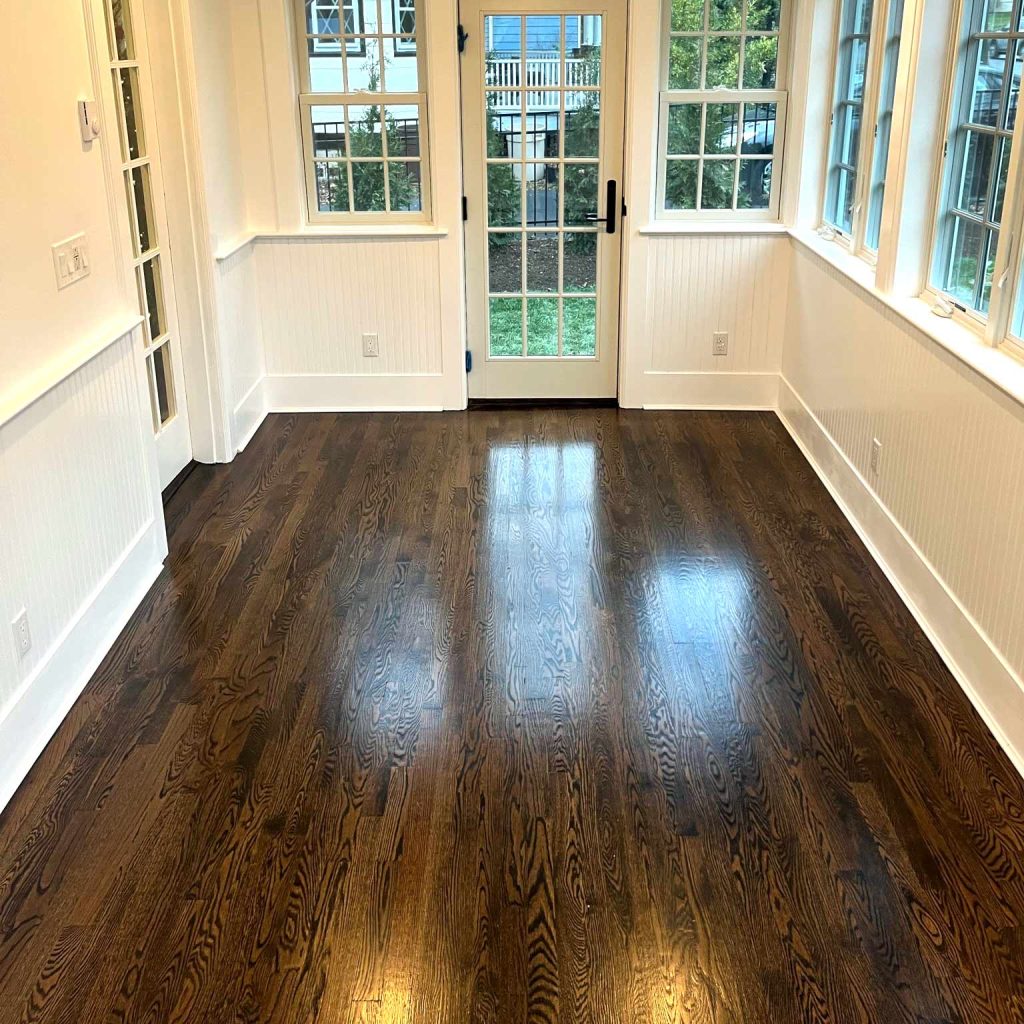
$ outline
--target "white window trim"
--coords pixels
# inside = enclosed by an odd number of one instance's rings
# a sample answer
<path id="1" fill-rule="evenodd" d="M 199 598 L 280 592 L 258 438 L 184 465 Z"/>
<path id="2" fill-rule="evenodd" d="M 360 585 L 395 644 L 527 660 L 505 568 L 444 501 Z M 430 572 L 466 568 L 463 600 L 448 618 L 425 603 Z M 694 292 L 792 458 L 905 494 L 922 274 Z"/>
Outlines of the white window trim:
<path id="1" fill-rule="evenodd" d="M 776 88 L 772 90 L 737 89 L 683 90 L 668 88 L 669 57 L 672 37 L 671 26 L 672 0 L 663 0 L 659 81 L 659 105 L 654 226 L 659 222 L 698 222 L 715 221 L 723 223 L 741 222 L 754 223 L 779 222 L 783 191 L 784 157 L 790 69 L 790 42 L 794 0 L 781 0 L 781 15 L 778 33 L 713 31 L 709 29 L 711 0 L 706 0 L 704 8 L 705 24 L 701 39 L 742 35 L 746 37 L 778 36 Z M 776 103 L 771 194 L 768 207 L 763 209 L 717 209 L 671 210 L 666 208 L 666 181 L 668 162 L 668 106 L 689 103 Z M 708 158 L 702 152 L 695 161 L 700 167 Z M 726 159 L 744 159 L 741 153 L 736 157 L 722 156 Z M 701 182 L 699 173 L 697 188 L 699 201 Z M 702 117 L 701 142 L 702 148 L 704 127 Z"/>
<path id="2" fill-rule="evenodd" d="M 953 106 L 958 100 L 958 82 L 963 75 L 968 43 L 975 29 L 966 22 L 967 5 L 973 0 L 957 0 L 953 14 L 955 29 L 951 41 L 942 107 L 944 120 L 937 135 L 939 173 L 934 184 L 930 233 L 927 238 L 926 274 L 922 297 L 933 307 L 946 302 L 953 308 L 952 320 L 971 329 L 987 347 L 1002 349 L 1016 359 L 1024 358 L 1024 339 L 1017 339 L 1009 333 L 1020 282 L 1022 241 L 1024 237 L 1024 154 L 1024 119 L 1019 108 L 1012 139 L 1012 147 L 993 276 L 992 292 L 988 315 L 964 306 L 959 300 L 935 286 L 933 276 L 941 242 L 939 214 L 947 196 L 947 181 L 955 154 L 953 144 L 960 121 L 953 123 Z"/>
<path id="3" fill-rule="evenodd" d="M 296 42 L 295 58 L 298 63 L 299 107 L 305 200 L 306 224 L 311 227 L 321 226 L 428 225 L 432 223 L 432 195 L 428 97 L 426 90 L 413 93 L 359 91 L 323 93 L 311 91 L 305 0 L 292 0 Z M 419 158 L 421 193 L 421 210 L 417 212 L 382 211 L 366 212 L 325 212 L 318 209 L 316 183 L 316 160 L 310 109 L 315 106 L 349 106 L 347 105 L 416 106 L 419 112 Z M 426 51 L 422 0 L 414 0 L 417 12 L 416 27 L 418 81 L 422 90 L 426 82 Z M 370 35 L 382 40 L 398 38 L 397 34 L 379 31 Z M 387 168 L 387 141 L 385 135 L 382 139 L 383 159 Z M 349 168 L 350 192 L 352 187 L 351 168 L 352 161 L 342 158 Z M 394 0 L 380 0 L 381 6 L 393 4 Z M 384 86 L 388 82 L 385 71 Z"/>

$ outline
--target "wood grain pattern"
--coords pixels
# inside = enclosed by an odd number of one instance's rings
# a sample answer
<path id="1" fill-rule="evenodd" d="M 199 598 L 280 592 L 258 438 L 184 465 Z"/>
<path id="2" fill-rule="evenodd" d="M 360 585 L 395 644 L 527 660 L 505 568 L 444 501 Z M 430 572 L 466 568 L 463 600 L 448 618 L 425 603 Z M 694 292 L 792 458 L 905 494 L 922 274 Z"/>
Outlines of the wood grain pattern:
<path id="1" fill-rule="evenodd" d="M 772 415 L 501 410 L 464 415 L 272 416 L 234 465 L 196 470 L 171 501 L 168 567 L 0 821 L 0 1016 L 6 1021 L 255 1022 L 689 1024 L 1010 1024 L 1024 1018 L 1024 788 L 951 677 Z"/>

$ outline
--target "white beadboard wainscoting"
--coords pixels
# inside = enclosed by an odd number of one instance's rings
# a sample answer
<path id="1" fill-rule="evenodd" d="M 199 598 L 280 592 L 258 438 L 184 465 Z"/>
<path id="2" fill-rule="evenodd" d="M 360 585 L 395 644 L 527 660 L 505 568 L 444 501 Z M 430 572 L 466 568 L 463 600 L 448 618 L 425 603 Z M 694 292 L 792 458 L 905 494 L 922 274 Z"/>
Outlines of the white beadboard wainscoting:
<path id="1" fill-rule="evenodd" d="M 250 242 L 216 262 L 219 333 L 223 355 L 231 425 L 232 452 L 241 451 L 262 423 L 267 411 L 265 393 L 266 364 L 255 250 Z"/>
<path id="2" fill-rule="evenodd" d="M 0 426 L 0 612 L 3 618 L 0 643 L 0 809 L 7 803 L 160 571 L 167 552 L 149 410 L 143 404 L 145 385 L 140 357 L 142 345 L 136 329 L 112 342 Z M 29 654 L 19 659 L 10 625 L 23 608 L 28 614 L 32 644 Z"/>
<path id="3" fill-rule="evenodd" d="M 265 388 L 268 409 L 284 411 L 308 409 L 440 410 L 445 407 L 445 385 L 443 373 L 442 248 L 438 238 L 358 239 L 287 238 L 261 238 L 254 243 L 256 272 L 267 373 Z M 363 357 L 363 333 L 378 334 L 380 356 L 372 358 Z"/>
<path id="4" fill-rule="evenodd" d="M 648 408 L 740 408 L 773 409 L 777 406 L 778 377 L 784 338 L 791 244 L 786 234 L 671 234 L 647 236 L 635 233 L 628 248 L 629 260 L 638 262 L 628 270 L 633 296 L 627 302 L 623 387 L 628 406 Z M 712 338 L 718 332 L 728 333 L 728 354 L 715 356 Z"/>
<path id="5" fill-rule="evenodd" d="M 779 414 L 907 602 L 1019 770 L 1024 774 L 1024 477 L 1024 408 L 820 257 L 794 242 Z M 877 474 L 870 468 L 873 439 L 882 444 Z"/>

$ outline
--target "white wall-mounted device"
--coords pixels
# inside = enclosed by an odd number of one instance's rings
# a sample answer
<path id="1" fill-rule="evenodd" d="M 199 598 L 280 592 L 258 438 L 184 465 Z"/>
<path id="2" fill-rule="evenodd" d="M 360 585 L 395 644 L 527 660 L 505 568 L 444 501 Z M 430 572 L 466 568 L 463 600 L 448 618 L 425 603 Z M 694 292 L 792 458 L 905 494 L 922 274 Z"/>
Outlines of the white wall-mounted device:
<path id="1" fill-rule="evenodd" d="M 99 137 L 100 133 L 99 106 L 95 101 L 81 100 L 78 103 L 78 112 L 82 141 L 89 144 Z"/>

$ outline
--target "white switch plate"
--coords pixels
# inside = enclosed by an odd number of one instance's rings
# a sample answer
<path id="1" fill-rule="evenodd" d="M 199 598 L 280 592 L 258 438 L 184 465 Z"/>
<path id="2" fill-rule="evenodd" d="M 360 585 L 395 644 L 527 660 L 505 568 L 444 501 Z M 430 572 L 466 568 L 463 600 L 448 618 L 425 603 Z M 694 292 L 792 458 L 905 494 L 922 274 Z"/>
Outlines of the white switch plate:
<path id="1" fill-rule="evenodd" d="M 26 610 L 22 609 L 21 611 L 12 623 L 12 629 L 17 650 L 20 658 L 24 658 L 30 651 L 32 646 L 31 635 Z"/>
<path id="2" fill-rule="evenodd" d="M 872 442 L 870 457 L 870 467 L 872 472 L 877 475 L 879 471 L 882 448 L 881 442 L 875 437 Z"/>
<path id="3" fill-rule="evenodd" d="M 729 342 L 729 336 L 728 332 L 715 332 L 713 336 L 713 355 L 718 356 L 724 356 L 728 354 Z"/>
<path id="4" fill-rule="evenodd" d="M 84 232 L 51 246 L 58 289 L 62 289 L 90 274 L 89 252 Z"/>
<path id="5" fill-rule="evenodd" d="M 365 333 L 363 336 L 363 355 L 367 358 L 375 358 L 379 356 L 379 336 L 374 333 Z"/>

